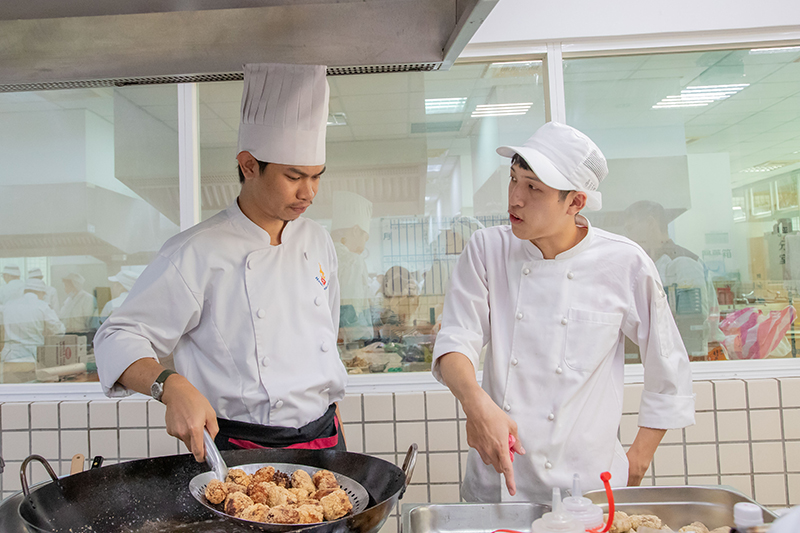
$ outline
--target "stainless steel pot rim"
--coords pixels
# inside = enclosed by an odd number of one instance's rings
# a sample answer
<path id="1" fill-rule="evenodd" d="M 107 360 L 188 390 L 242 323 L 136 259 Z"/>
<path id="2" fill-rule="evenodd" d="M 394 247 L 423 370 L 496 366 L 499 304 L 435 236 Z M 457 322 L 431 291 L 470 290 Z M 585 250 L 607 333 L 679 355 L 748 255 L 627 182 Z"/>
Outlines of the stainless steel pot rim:
<path id="1" fill-rule="evenodd" d="M 235 517 L 220 510 L 217 506 L 210 503 L 205 497 L 205 488 L 212 479 L 217 479 L 213 470 L 195 476 L 189 483 L 189 490 L 193 497 L 205 507 L 219 516 L 248 525 L 253 525 L 263 528 L 271 525 L 278 526 L 282 528 L 299 529 L 333 523 L 339 520 L 345 520 L 365 510 L 369 503 L 369 495 L 367 491 L 362 485 L 351 478 L 337 472 L 331 471 L 341 488 L 348 494 L 353 505 L 353 509 L 347 515 L 334 521 L 302 524 L 274 524 L 247 520 Z M 303 470 L 312 475 L 322 468 L 304 465 L 287 463 L 254 463 L 250 464 L 230 466 L 231 469 L 240 469 L 251 475 L 261 468 L 271 466 L 277 471 L 285 472 L 290 475 L 296 470 Z"/>

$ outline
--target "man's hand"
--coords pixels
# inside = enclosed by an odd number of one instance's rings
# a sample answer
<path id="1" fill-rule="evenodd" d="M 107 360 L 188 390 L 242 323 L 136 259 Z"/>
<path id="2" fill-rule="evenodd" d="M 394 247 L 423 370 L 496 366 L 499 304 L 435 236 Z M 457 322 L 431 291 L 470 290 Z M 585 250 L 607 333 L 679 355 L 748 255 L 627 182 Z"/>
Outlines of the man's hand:
<path id="1" fill-rule="evenodd" d="M 493 466 L 496 471 L 504 475 L 509 493 L 513 496 L 516 492 L 513 467 L 509 451 L 509 434 L 514 437 L 513 451 L 520 454 L 525 454 L 525 450 L 519 440 L 517 433 L 517 424 L 481 389 L 479 394 L 467 404 L 462 404 L 467 418 L 466 428 L 468 445 L 476 449 L 485 464 Z"/>
<path id="2" fill-rule="evenodd" d="M 667 430 L 640 427 L 636 437 L 631 447 L 627 453 L 629 468 L 628 486 L 639 486 L 652 461 L 655 452 L 666 431 Z"/>
<path id="3" fill-rule="evenodd" d="M 205 397 L 185 378 L 178 374 L 172 374 L 165 382 L 162 400 L 166 407 L 166 428 L 169 435 L 179 438 L 192 453 L 198 462 L 203 462 L 205 458 L 205 452 L 203 438 L 203 429 L 207 428 L 212 438 L 216 436 L 218 429 L 215 411 Z"/>
<path id="4" fill-rule="evenodd" d="M 474 368 L 471 361 L 463 353 L 451 352 L 440 357 L 437 361 L 442 378 L 461 404 L 467 417 L 467 437 L 469 446 L 476 449 L 484 463 L 493 466 L 498 473 L 504 474 L 508 491 L 513 496 L 516 492 L 513 468 L 509 452 L 509 434 L 515 438 L 512 450 L 519 454 L 526 454 L 518 436 L 516 424 L 491 398 L 477 383 Z"/>

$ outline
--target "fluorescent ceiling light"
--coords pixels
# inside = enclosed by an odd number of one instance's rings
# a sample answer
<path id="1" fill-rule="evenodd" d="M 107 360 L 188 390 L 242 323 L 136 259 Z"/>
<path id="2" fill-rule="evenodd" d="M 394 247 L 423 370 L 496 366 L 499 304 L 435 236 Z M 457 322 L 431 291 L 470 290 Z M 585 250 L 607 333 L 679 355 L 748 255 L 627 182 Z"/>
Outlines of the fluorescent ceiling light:
<path id="1" fill-rule="evenodd" d="M 442 167 L 442 164 L 428 164 L 427 167 L 427 172 L 437 172 L 441 171 Z"/>
<path id="2" fill-rule="evenodd" d="M 800 52 L 800 46 L 789 46 L 787 47 L 779 47 L 767 48 L 751 49 L 748 53 L 753 55 L 760 54 L 782 53 L 789 52 Z"/>
<path id="3" fill-rule="evenodd" d="M 737 93 L 748 86 L 750 84 L 729 84 L 727 85 L 721 85 L 699 86 L 687 87 L 681 91 L 681 95 L 670 95 L 666 97 L 651 107 L 654 109 L 706 106 L 716 101 L 725 99 Z"/>
<path id="4" fill-rule="evenodd" d="M 541 64 L 541 60 L 532 60 L 530 61 L 517 61 L 499 62 L 491 63 L 489 68 L 528 68 L 532 66 Z"/>
<path id="5" fill-rule="evenodd" d="M 425 110 L 426 114 L 435 114 L 458 113 L 463 112 L 465 107 L 467 98 L 465 97 L 458 97 L 456 98 L 447 98 L 425 99 Z"/>
<path id="6" fill-rule="evenodd" d="M 476 118 L 494 116 L 507 116 L 522 115 L 526 114 L 532 105 L 531 101 L 526 103 L 494 104 L 489 104 L 477 105 L 471 116 L 471 117 Z"/>
<path id="7" fill-rule="evenodd" d="M 327 121 L 327 126 L 338 126 L 347 124 L 346 117 L 345 113 L 333 113 L 329 115 Z"/>
<path id="8" fill-rule="evenodd" d="M 786 163 L 765 163 L 762 164 L 743 169 L 741 172 L 750 173 L 757 173 L 768 172 L 782 168 L 786 166 Z"/>

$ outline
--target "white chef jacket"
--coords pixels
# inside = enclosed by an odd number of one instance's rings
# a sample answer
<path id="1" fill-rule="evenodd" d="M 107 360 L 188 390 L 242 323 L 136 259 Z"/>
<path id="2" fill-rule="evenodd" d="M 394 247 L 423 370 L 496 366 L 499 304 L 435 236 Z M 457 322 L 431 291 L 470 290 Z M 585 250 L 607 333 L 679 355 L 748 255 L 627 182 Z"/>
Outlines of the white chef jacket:
<path id="1" fill-rule="evenodd" d="M 69 294 L 59 312 L 59 317 L 64 324 L 67 331 L 82 331 L 88 329 L 90 320 L 94 312 L 95 304 L 94 297 L 85 290 L 79 290 Z"/>
<path id="2" fill-rule="evenodd" d="M 59 309 L 58 295 L 57 291 L 53 286 L 46 285 L 46 290 L 45 295 L 43 301 L 49 305 L 57 314 Z"/>
<path id="3" fill-rule="evenodd" d="M 39 300 L 36 294 L 28 292 L 20 298 L 14 299 L 3 307 L 3 321 L 5 329 L 5 344 L 0 358 L 4 362 L 13 362 L 32 363 L 36 362 L 36 356 L 37 346 L 43 346 L 45 342 L 45 336 L 63 334 L 66 330 L 55 313 L 44 301 Z"/>
<path id="4" fill-rule="evenodd" d="M 357 254 L 347 248 L 344 244 L 337 242 L 334 245 L 338 263 L 338 278 L 341 296 L 341 305 L 352 305 L 356 314 L 356 322 L 342 331 L 346 341 L 361 339 L 371 340 L 374 336 L 374 331 L 372 326 L 370 305 L 372 295 L 366 262 L 361 254 Z"/>
<path id="5" fill-rule="evenodd" d="M 245 216 L 235 201 L 229 208 L 167 241 L 151 264 L 142 273 L 122 306 L 109 317 L 95 335 L 95 350 L 100 380 L 107 396 L 125 395 L 126 391 L 116 380 L 130 364 L 143 357 L 163 357 L 173 352 L 176 369 L 208 399 L 220 417 L 250 423 L 298 428 L 322 416 L 331 404 L 344 398 L 347 375 L 336 347 L 339 317 L 339 294 L 336 257 L 330 235 L 317 223 L 302 217 L 285 225 L 279 246 L 271 246 L 269 234 Z"/>
<path id="6" fill-rule="evenodd" d="M 19 279 L 14 279 L 0 287 L 0 305 L 3 305 L 22 296 L 24 292 L 24 282 Z"/>
<path id="7" fill-rule="evenodd" d="M 435 341 L 433 374 L 441 381 L 437 358 L 452 351 L 467 355 L 477 370 L 482 347 L 488 344 L 483 371 L 482 389 L 517 422 L 519 437 L 527 453 L 517 457 L 513 463 L 517 494 L 512 498 L 505 489 L 501 475 L 483 463 L 475 449 L 470 449 L 462 493 L 466 500 L 490 502 L 517 500 L 548 502 L 554 487 L 570 487 L 574 473 L 580 473 L 584 489 L 601 488 L 600 473 L 610 470 L 613 484 L 626 485 L 628 471 L 627 458 L 617 436 L 622 408 L 625 334 L 640 344 L 645 373 L 639 416 L 639 426 L 664 429 L 684 427 L 694 423 L 694 405 L 689 360 L 673 319 L 654 264 L 639 246 L 623 237 L 593 228 L 581 215 L 577 223 L 588 226 L 588 233 L 578 245 L 548 261 L 532 242 L 515 237 L 510 226 L 499 226 L 476 231 L 458 261 L 445 302 L 442 328 Z"/>

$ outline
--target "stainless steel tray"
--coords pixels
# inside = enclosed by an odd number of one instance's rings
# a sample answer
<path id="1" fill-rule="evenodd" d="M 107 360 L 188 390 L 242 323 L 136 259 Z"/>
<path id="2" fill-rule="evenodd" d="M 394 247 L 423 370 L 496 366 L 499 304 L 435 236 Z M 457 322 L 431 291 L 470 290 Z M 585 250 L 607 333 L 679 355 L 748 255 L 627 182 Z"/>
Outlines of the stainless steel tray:
<path id="1" fill-rule="evenodd" d="M 533 521 L 550 511 L 550 506 L 541 504 L 527 503 L 499 503 L 495 504 L 458 503 L 454 504 L 425 504 L 414 507 L 403 505 L 402 520 L 402 533 L 490 533 L 498 529 L 511 529 L 522 532 L 529 532 Z"/>
<path id="2" fill-rule="evenodd" d="M 742 493 L 726 487 L 706 486 L 665 486 L 663 487 L 622 487 L 613 489 L 616 510 L 631 514 L 653 514 L 660 517 L 668 526 L 676 531 L 680 528 L 694 521 L 701 521 L 710 529 L 725 526 L 733 526 L 733 508 L 735 503 L 742 502 L 756 503 L 761 508 L 765 523 L 769 523 L 776 519 L 776 515 Z M 607 501 L 605 491 L 596 489 L 583 495 L 607 510 Z"/>

